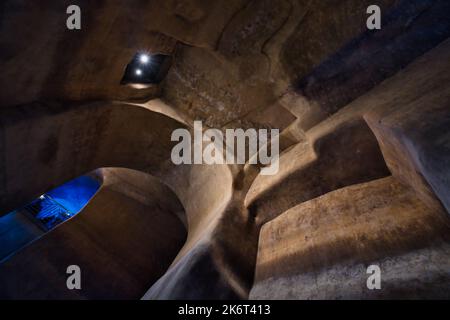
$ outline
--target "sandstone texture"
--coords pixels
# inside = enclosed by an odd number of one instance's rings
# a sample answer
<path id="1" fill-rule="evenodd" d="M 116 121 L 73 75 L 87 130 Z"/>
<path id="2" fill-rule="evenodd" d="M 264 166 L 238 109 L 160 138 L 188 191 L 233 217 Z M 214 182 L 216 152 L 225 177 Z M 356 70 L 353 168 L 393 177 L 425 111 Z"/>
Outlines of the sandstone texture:
<path id="1" fill-rule="evenodd" d="M 450 299 L 450 72 L 450 2 L 446 0 L 378 0 L 382 15 L 382 30 L 367 30 L 367 8 L 373 1 L 336 0 L 178 0 L 76 1 L 82 11 L 82 30 L 66 29 L 66 9 L 72 1 L 2 0 L 0 7 L 0 219 L 52 189 L 85 174 L 99 180 L 100 188 L 78 214 L 46 233 L 17 215 L 0 224 L 0 299 Z M 194 121 L 202 121 L 203 129 L 278 129 L 280 134 L 259 148 L 272 148 L 279 137 L 279 171 L 273 175 L 261 175 L 262 166 L 248 161 L 256 152 L 247 155 L 245 164 L 174 164 L 170 155 L 176 143 L 171 137 L 176 128 L 194 132 Z M 120 84 L 127 66 L 138 53 L 170 55 L 172 63 L 164 80 L 157 84 Z M 67 290 L 67 266 L 78 265 L 82 268 L 82 290 Z M 369 290 L 367 268 L 375 264 L 381 269 L 381 290 Z M 20 230 L 20 248 L 10 246 L 11 230 Z"/>

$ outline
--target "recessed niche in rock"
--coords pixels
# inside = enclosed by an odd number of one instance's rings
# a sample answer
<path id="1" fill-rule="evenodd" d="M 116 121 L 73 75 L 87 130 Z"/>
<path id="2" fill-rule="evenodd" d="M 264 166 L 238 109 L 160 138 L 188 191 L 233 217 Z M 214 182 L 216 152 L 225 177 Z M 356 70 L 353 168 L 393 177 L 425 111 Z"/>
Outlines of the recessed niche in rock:
<path id="1" fill-rule="evenodd" d="M 146 85 L 156 84 L 160 83 L 166 75 L 170 67 L 172 58 L 168 55 L 161 54 L 157 54 L 137 53 L 126 67 L 124 75 L 121 81 L 121 84 L 148 84 Z"/>

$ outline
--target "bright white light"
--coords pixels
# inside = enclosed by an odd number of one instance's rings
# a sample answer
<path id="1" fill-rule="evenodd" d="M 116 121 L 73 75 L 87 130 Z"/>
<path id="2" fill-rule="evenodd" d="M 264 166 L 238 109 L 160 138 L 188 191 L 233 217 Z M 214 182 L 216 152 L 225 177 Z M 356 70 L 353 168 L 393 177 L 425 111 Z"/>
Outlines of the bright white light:
<path id="1" fill-rule="evenodd" d="M 148 63 L 150 59 L 150 57 L 146 54 L 141 54 L 139 60 L 140 58 L 140 62 L 144 64 Z"/>
<path id="2" fill-rule="evenodd" d="M 136 69 L 135 72 L 135 74 L 139 76 L 142 75 L 142 70 L 140 69 Z"/>
<path id="3" fill-rule="evenodd" d="M 43 199 L 45 198 L 44 195 L 42 195 L 38 198 Z"/>

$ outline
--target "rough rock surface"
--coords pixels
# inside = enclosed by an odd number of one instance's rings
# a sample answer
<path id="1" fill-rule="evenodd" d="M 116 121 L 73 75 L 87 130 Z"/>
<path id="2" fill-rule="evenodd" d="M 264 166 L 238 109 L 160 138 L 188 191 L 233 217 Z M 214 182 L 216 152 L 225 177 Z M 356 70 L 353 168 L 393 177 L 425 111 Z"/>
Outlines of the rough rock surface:
<path id="1" fill-rule="evenodd" d="M 102 169 L 98 174 L 103 183 L 91 202 L 77 215 L 12 256 L 0 266 L 0 297 L 10 299 L 139 299 L 148 287 L 164 273 L 185 241 L 187 229 L 178 216 L 184 216 L 184 210 L 173 192 L 156 179 L 143 173 L 125 169 Z M 66 270 L 69 265 L 76 265 L 80 267 L 83 279 L 81 290 L 68 290 L 66 286 Z"/>
<path id="2" fill-rule="evenodd" d="M 70 31 L 65 27 L 67 1 L 4 0 L 0 7 L 0 216 L 22 206 L 54 187 L 102 167 L 103 186 L 82 212 L 0 263 L 0 296 L 8 298 L 132 299 L 321 298 L 449 298 L 449 236 L 450 184 L 449 180 L 450 98 L 450 3 L 445 0 L 381 0 L 383 29 L 369 32 L 366 27 L 368 1 L 255 0 L 77 1 L 82 10 L 82 30 Z M 194 120 L 202 120 L 205 128 L 275 128 L 280 130 L 280 170 L 275 176 L 262 176 L 255 165 L 174 165 L 170 158 L 172 148 L 171 133 L 178 128 L 192 129 Z M 137 52 L 172 54 L 173 63 L 164 81 L 158 85 L 120 85 L 124 69 Z M 66 291 L 66 266 L 72 264 L 82 264 L 85 284 L 81 293 Z M 365 268 L 374 262 L 382 268 L 382 291 L 367 291 Z"/>
<path id="3" fill-rule="evenodd" d="M 400 184 L 392 177 L 340 189 L 304 203 L 289 210 L 263 226 L 260 233 L 258 256 L 254 286 L 250 298 L 303 299 L 402 298 L 450 298 L 447 289 L 450 282 L 449 237 L 450 219 L 444 212 L 430 209 L 409 189 Z M 367 277 L 366 270 L 369 265 L 380 265 L 383 290 L 368 290 L 366 285 Z"/>

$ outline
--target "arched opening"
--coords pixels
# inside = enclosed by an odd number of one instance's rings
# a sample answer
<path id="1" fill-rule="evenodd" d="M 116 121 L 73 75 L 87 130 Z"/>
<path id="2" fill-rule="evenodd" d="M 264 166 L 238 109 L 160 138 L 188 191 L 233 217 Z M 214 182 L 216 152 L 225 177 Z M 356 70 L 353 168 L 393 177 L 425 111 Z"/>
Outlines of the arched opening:
<path id="1" fill-rule="evenodd" d="M 37 240 L 4 259 L 0 265 L 0 282 L 4 284 L 0 289 L 0 297 L 5 298 L 38 299 L 52 297 L 56 299 L 78 299 L 82 297 L 90 299 L 139 299 L 148 288 L 164 274 L 186 241 L 187 233 L 183 207 L 175 194 L 164 184 L 152 176 L 143 172 L 124 168 L 101 168 L 90 174 L 90 178 L 97 176 L 100 186 L 88 203 L 82 207 L 80 212 L 43 235 Z M 53 201 L 60 201 L 68 207 L 75 209 L 80 207 L 80 197 L 85 190 L 75 194 L 71 191 L 78 190 L 79 183 L 86 184 L 83 178 L 65 185 L 63 190 L 52 190 L 51 194 Z M 66 289 L 66 268 L 71 265 L 79 266 L 83 275 L 82 289 L 74 291 Z M 92 187 L 90 180 L 87 188 Z"/>
<path id="2" fill-rule="evenodd" d="M 92 176 L 86 175 L 76 178 L 39 196 L 39 197 L 26 205 L 0 217 L 0 261 L 7 257 L 54 228 L 63 222 L 80 212 L 93 196 L 100 186 L 99 181 Z"/>

